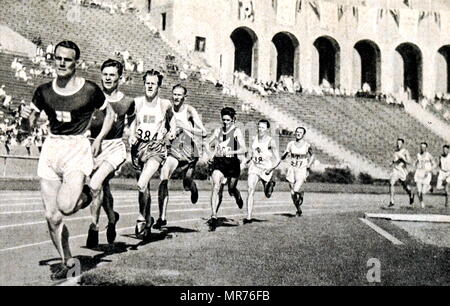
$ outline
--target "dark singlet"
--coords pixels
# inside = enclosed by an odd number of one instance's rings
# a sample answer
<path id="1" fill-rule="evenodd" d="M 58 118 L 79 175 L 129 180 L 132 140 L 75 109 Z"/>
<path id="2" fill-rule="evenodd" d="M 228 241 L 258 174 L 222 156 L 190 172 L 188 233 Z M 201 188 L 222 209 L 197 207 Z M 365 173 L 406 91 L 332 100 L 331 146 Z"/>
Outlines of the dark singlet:
<path id="1" fill-rule="evenodd" d="M 117 117 L 112 126 L 110 131 L 103 140 L 121 139 L 123 136 L 125 125 L 125 119 L 132 120 L 135 114 L 135 103 L 133 99 L 129 98 L 124 95 L 119 101 L 108 101 L 109 105 L 111 106 L 115 113 Z M 92 119 L 90 127 L 91 135 L 90 137 L 94 138 L 97 137 L 101 130 L 106 113 L 106 107 L 105 109 L 96 111 Z"/>
<path id="2" fill-rule="evenodd" d="M 71 95 L 61 95 L 54 91 L 53 84 L 55 81 L 43 84 L 36 89 L 33 98 L 33 105 L 40 111 L 44 111 L 48 118 L 51 133 L 55 135 L 82 135 L 87 129 L 91 120 L 92 115 L 96 109 L 100 109 L 105 101 L 105 97 L 101 89 L 93 82 L 85 80 L 83 86 L 76 92 Z"/>
<path id="3" fill-rule="evenodd" d="M 219 146 L 218 150 L 225 152 L 224 157 L 231 158 L 237 158 L 237 154 L 231 155 L 227 155 L 226 152 L 238 150 L 238 142 L 235 136 L 236 127 L 235 126 L 226 133 L 223 130 L 223 128 L 220 128 L 220 131 L 218 137 L 218 146 Z"/>

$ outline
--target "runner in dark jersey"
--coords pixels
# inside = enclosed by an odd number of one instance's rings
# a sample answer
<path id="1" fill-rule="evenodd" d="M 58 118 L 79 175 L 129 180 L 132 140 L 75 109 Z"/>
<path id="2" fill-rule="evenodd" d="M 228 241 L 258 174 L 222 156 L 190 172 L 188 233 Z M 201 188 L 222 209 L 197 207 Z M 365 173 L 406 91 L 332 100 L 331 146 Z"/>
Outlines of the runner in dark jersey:
<path id="1" fill-rule="evenodd" d="M 102 205 L 108 217 L 107 236 L 108 243 L 113 243 L 116 237 L 116 232 L 115 228 L 119 218 L 119 214 L 113 210 L 113 198 L 110 190 L 109 181 L 113 177 L 116 170 L 125 162 L 127 154 L 125 145 L 122 139 L 125 127 L 125 121 L 130 125 L 135 116 L 135 105 L 133 99 L 126 97 L 123 93 L 118 90 L 119 80 L 123 72 L 123 66 L 120 62 L 110 59 L 103 63 L 101 68 L 102 76 L 102 87 L 107 101 L 114 111 L 115 115 L 115 119 L 110 131 L 102 142 L 102 151 L 94 160 L 94 172 L 91 177 L 89 185 L 93 193 L 93 204 L 90 206 L 91 210 L 92 222 L 89 229 L 86 245 L 89 248 L 94 248 L 98 246 L 98 227 L 100 212 L 100 208 Z M 91 123 L 91 137 L 96 138 L 101 130 L 106 113 L 104 108 L 94 113 Z"/>
<path id="2" fill-rule="evenodd" d="M 232 108 L 227 107 L 221 110 L 221 116 L 224 127 L 216 129 L 211 137 L 207 142 L 207 146 L 214 142 L 215 148 L 211 162 L 212 177 L 213 185 L 211 199 L 211 205 L 212 213 L 211 217 L 208 221 L 209 230 L 214 232 L 218 224 L 217 219 L 217 213 L 220 205 L 223 189 L 224 179 L 228 180 L 228 191 L 230 195 L 234 197 L 239 208 L 241 209 L 243 205 L 243 201 L 240 193 L 237 187 L 238 180 L 240 175 L 240 161 L 237 155 L 242 155 L 246 153 L 246 147 L 244 138 L 240 129 L 235 126 L 235 117 L 236 111 Z"/>
<path id="3" fill-rule="evenodd" d="M 176 120 L 177 130 L 176 137 L 172 142 L 165 162 L 161 169 L 160 182 L 158 190 L 159 212 L 159 217 L 153 228 L 159 229 L 167 224 L 166 215 L 167 206 L 169 195 L 168 186 L 168 182 L 175 170 L 179 167 L 183 172 L 183 186 L 186 191 L 191 191 L 191 201 L 194 205 L 198 200 L 198 190 L 192 176 L 199 157 L 197 145 L 194 140 L 195 136 L 202 136 L 206 137 L 207 133 L 197 112 L 194 107 L 185 103 L 185 98 L 187 93 L 187 89 L 179 83 L 173 87 L 172 92 L 174 112 L 174 116 Z"/>
<path id="4" fill-rule="evenodd" d="M 22 108 L 22 118 L 29 118 L 32 129 L 36 124 L 37 114 L 44 111 L 49 119 L 50 132 L 44 143 L 38 165 L 38 173 L 41 185 L 41 193 L 45 208 L 45 212 L 51 238 L 62 259 L 62 266 L 52 275 L 52 279 L 66 278 L 71 266 L 75 264 L 72 258 L 69 246 L 69 232 L 63 221 L 63 216 L 68 216 L 87 206 L 92 199 L 89 187 L 84 185 L 86 177 L 91 174 L 93 166 L 93 156 L 99 152 L 101 141 L 109 131 L 113 121 L 111 108 L 107 105 L 108 115 L 101 132 L 91 145 L 86 135 L 92 114 L 104 104 L 105 96 L 99 87 L 94 83 L 76 76 L 76 65 L 80 55 L 80 50 L 74 42 L 64 41 L 55 46 L 55 64 L 58 77 L 51 82 L 39 86 L 35 91 L 31 105 Z"/>

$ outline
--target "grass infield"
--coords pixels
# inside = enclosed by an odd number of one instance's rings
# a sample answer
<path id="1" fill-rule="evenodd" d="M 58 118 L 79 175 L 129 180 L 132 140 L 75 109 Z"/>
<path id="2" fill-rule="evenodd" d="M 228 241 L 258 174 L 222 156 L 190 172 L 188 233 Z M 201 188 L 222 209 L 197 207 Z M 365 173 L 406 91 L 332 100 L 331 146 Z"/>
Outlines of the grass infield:
<path id="1" fill-rule="evenodd" d="M 81 279 L 82 285 L 127 285 L 132 286 L 149 285 L 240 286 L 245 286 L 352 285 L 450 285 L 449 270 L 449 248 L 441 248 L 424 244 L 412 238 L 403 230 L 384 220 L 374 221 L 406 244 L 402 246 L 395 246 L 361 222 L 358 218 L 364 215 L 360 213 L 326 213 L 319 215 L 305 216 L 298 218 L 282 215 L 258 217 L 259 222 L 244 226 L 239 220 L 225 220 L 224 226 L 218 228 L 216 232 L 208 232 L 204 224 L 182 224 L 187 228 L 169 228 L 167 233 L 154 233 L 155 241 L 129 250 L 120 256 L 118 260 L 83 274 Z M 372 266 L 368 267 L 367 263 L 370 258 L 376 258 L 381 262 L 380 283 L 369 283 L 365 275 Z"/>

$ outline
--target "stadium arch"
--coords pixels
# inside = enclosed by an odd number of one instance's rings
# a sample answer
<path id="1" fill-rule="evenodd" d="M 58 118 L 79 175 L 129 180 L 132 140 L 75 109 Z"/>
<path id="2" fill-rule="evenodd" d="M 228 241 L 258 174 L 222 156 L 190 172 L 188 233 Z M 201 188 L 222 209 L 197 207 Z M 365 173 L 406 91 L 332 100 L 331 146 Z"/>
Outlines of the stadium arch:
<path id="1" fill-rule="evenodd" d="M 245 26 L 236 28 L 231 34 L 230 37 L 233 43 L 234 47 L 234 66 L 233 71 L 241 71 L 252 77 L 256 77 L 258 70 L 258 38 L 255 32 L 251 29 Z"/>
<path id="2" fill-rule="evenodd" d="M 436 62 L 436 93 L 444 93 L 442 94 L 450 93 L 450 45 L 444 45 L 437 51 Z"/>
<path id="3" fill-rule="evenodd" d="M 409 42 L 399 44 L 395 49 L 397 56 L 394 62 L 394 71 L 397 71 L 396 77 L 397 81 L 402 89 L 405 90 L 409 89 L 411 92 L 411 98 L 417 101 L 422 93 L 422 87 L 423 79 L 422 75 L 423 71 L 423 63 L 422 52 L 418 46 Z M 397 62 L 400 60 L 402 62 Z"/>
<path id="4" fill-rule="evenodd" d="M 280 81 L 279 80 L 281 76 L 292 76 L 294 80 L 298 80 L 299 76 L 299 56 L 300 52 L 299 47 L 299 42 L 295 35 L 289 32 L 279 32 L 273 36 L 272 41 L 275 47 L 277 52 L 276 61 L 276 81 Z"/>
<path id="5" fill-rule="evenodd" d="M 354 85 L 355 89 L 361 89 L 363 84 L 367 82 L 370 86 L 372 91 L 373 92 L 379 91 L 381 87 L 381 53 L 380 49 L 377 44 L 373 41 L 368 39 L 364 39 L 357 42 L 354 46 L 353 71 L 353 79 L 355 80 Z"/>
<path id="6" fill-rule="evenodd" d="M 315 40 L 313 44 L 317 51 L 318 55 L 318 61 L 317 66 L 319 67 L 318 76 L 318 84 L 320 85 L 324 79 L 328 81 L 332 87 L 339 87 L 340 83 L 340 46 L 338 42 L 333 38 L 329 36 L 320 36 Z"/>

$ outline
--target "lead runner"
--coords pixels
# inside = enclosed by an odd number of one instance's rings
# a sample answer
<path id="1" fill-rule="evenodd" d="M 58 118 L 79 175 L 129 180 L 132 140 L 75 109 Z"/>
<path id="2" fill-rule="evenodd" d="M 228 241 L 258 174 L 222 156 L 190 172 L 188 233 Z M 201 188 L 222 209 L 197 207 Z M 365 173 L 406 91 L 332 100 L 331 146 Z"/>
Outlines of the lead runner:
<path id="1" fill-rule="evenodd" d="M 65 279 L 73 263 L 69 245 L 69 232 L 63 220 L 63 216 L 70 216 L 91 203 L 92 197 L 89 187 L 84 185 L 87 177 L 91 174 L 93 167 L 93 157 L 99 152 L 101 143 L 111 127 L 113 121 L 112 110 L 107 105 L 107 115 L 103 124 L 101 131 L 92 144 L 86 136 L 91 118 L 95 110 L 101 108 L 105 101 L 105 97 L 101 89 L 94 83 L 76 75 L 76 67 L 80 57 L 80 49 L 73 41 L 62 41 L 55 46 L 55 62 L 57 77 L 52 81 L 39 86 L 35 91 L 31 105 L 23 107 L 21 114 L 23 118 L 29 118 L 32 129 L 35 125 L 39 113 L 44 112 L 48 116 L 50 131 L 43 145 L 39 160 L 37 173 L 40 178 L 41 193 L 45 209 L 45 214 L 52 242 L 61 256 L 62 264 L 58 270 L 52 274 L 52 279 Z"/>

